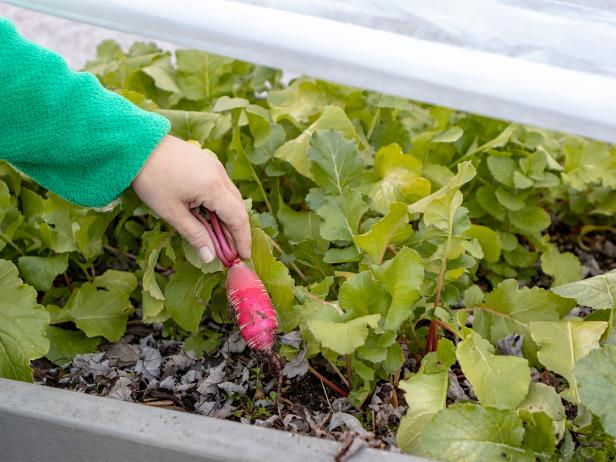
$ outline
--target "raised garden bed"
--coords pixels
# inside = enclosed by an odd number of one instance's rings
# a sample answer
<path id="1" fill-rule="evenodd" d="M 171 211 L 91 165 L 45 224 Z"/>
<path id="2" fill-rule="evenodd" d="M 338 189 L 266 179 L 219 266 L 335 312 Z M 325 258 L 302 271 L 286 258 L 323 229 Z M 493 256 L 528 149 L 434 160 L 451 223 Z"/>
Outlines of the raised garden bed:
<path id="1" fill-rule="evenodd" d="M 446 460 L 582 460 L 615 455 L 615 428 L 609 411 L 616 398 L 609 384 L 616 370 L 604 366 L 615 358 L 613 329 L 616 285 L 613 216 L 616 211 L 616 148 L 602 143 L 490 119 L 307 78 L 284 84 L 279 71 L 191 50 L 178 51 L 175 60 L 151 44 L 135 44 L 128 53 L 106 41 L 89 67 L 108 88 L 171 119 L 173 134 L 215 151 L 250 204 L 254 266 L 279 310 L 280 330 L 276 352 L 283 366 L 281 386 L 277 369 L 265 357 L 248 351 L 236 332 L 223 289 L 224 270 L 218 262 L 204 266 L 181 237 L 144 207 L 130 190 L 107 211 L 87 210 L 68 204 L 3 164 L 1 168 L 0 311 L 14 341 L 0 353 L 0 372 L 5 376 L 117 399 L 80 398 L 99 405 L 103 416 L 85 411 L 95 422 L 89 436 L 101 429 L 106 407 L 174 417 L 185 427 L 203 415 L 236 421 L 232 423 L 203 419 L 202 431 L 213 425 L 234 442 L 237 421 L 321 438 L 330 459 L 341 448 L 381 448 Z M 24 395 L 11 383 L 9 397 Z M 135 450 L 150 452 L 148 438 Z M 281 441 L 305 440 L 276 433 Z M 142 402 L 141 408 L 116 401 Z M 76 395 L 60 394 L 65 403 Z"/>
<path id="2" fill-rule="evenodd" d="M 293 460 L 304 460 L 330 462 L 340 452 L 342 445 L 321 439 L 307 437 L 210 418 L 145 406 L 141 406 L 7 380 L 0 378 L 0 438 L 3 459 L 17 462 L 34 460 L 73 461 L 87 460 L 91 462 L 117 460 L 144 461 L 149 462 L 179 460 L 190 462 L 256 461 L 268 460 L 273 462 Z M 354 447 L 353 462 L 364 462 L 376 460 L 387 462 L 420 462 L 420 459 L 372 449 Z"/>

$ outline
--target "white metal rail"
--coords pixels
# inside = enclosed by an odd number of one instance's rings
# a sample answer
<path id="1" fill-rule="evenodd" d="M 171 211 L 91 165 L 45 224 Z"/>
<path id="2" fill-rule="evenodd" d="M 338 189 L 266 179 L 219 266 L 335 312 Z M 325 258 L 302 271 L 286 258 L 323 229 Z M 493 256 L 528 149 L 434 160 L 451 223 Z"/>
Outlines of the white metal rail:
<path id="1" fill-rule="evenodd" d="M 616 143 L 616 76 L 609 73 L 575 69 L 475 48 L 417 38 L 409 35 L 323 17 L 273 7 L 264 1 L 245 2 L 224 0 L 130 0 L 9 0 L 8 3 L 75 20 L 158 39 L 312 76 L 486 115 L 583 135 Z M 616 42 L 604 43 L 606 37 L 616 36 L 616 24 L 589 17 L 580 32 L 591 30 L 594 19 L 602 32 L 594 37 L 580 37 L 589 51 L 599 47 L 613 47 Z M 470 5 L 506 3 L 513 0 L 474 0 Z M 481 11 L 475 11 L 477 24 L 482 22 Z M 558 45 L 558 36 L 553 41 Z"/>

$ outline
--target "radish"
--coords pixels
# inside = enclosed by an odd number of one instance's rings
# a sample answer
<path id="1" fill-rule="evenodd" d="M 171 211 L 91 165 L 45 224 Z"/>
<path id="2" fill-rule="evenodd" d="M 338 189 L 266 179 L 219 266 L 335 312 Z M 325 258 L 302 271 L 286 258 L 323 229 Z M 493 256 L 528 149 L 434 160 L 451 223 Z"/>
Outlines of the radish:
<path id="1" fill-rule="evenodd" d="M 252 268 L 241 261 L 233 244 L 228 240 L 216 214 L 208 210 L 208 217 L 212 225 L 195 209 L 193 213 L 205 227 L 214 245 L 217 256 L 228 270 L 226 285 L 227 297 L 232 308 L 242 336 L 251 349 L 272 353 L 278 324 L 277 315 L 270 298 L 261 280 Z"/>

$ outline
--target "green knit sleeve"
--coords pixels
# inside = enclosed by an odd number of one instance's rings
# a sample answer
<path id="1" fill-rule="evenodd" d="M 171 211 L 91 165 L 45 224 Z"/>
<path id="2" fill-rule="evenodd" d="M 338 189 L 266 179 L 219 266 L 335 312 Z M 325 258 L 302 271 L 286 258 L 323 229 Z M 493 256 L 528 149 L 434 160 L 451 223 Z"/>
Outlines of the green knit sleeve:
<path id="1" fill-rule="evenodd" d="M 120 96 L 103 88 L 92 74 L 71 71 L 61 57 L 26 40 L 18 34 L 12 24 L 0 17 L 0 158 L 7 161 L 45 187 L 68 200 L 84 206 L 102 207 L 113 201 L 128 187 L 150 154 L 170 129 L 169 121 L 161 116 L 142 110 Z"/>

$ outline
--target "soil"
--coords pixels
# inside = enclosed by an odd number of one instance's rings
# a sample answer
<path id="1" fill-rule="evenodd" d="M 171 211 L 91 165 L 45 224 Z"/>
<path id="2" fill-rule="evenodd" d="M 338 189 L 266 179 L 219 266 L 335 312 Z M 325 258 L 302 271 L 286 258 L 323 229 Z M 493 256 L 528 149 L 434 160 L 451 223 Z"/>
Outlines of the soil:
<path id="1" fill-rule="evenodd" d="M 227 332 L 217 351 L 197 357 L 194 352 L 182 352 L 182 342 L 164 337 L 161 326 L 143 324 L 136 320 L 130 321 L 125 335 L 118 344 L 100 344 L 98 353 L 79 355 L 61 368 L 44 358 L 33 362 L 35 381 L 39 384 L 139 403 L 173 410 L 195 413 L 346 442 L 350 436 L 364 445 L 398 451 L 395 447 L 395 430 L 406 409 L 401 398 L 396 406 L 391 405 L 392 387 L 387 384 L 380 386 L 363 411 L 354 409 L 348 400 L 326 386 L 314 375 L 308 372 L 294 377 L 285 377 L 278 391 L 278 372 L 264 356 L 249 351 L 240 336 L 232 330 Z M 346 386 L 324 360 L 311 360 L 311 367 L 342 390 L 346 390 Z"/>

